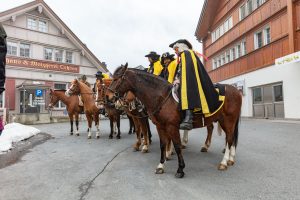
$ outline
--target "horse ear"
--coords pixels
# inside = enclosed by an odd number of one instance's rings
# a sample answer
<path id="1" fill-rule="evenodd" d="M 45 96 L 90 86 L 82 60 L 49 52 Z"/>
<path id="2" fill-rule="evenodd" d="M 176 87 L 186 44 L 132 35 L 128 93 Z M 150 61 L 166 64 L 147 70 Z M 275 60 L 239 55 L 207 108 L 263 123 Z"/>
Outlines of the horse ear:
<path id="1" fill-rule="evenodd" d="M 128 66 L 128 62 L 127 61 L 125 65 L 124 66 L 126 70 Z"/>

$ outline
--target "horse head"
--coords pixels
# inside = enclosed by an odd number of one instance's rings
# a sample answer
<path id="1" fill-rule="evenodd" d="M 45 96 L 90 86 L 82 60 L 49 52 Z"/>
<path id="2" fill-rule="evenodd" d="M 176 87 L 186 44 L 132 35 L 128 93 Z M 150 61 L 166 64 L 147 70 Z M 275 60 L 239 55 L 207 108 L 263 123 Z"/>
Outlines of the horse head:
<path id="1" fill-rule="evenodd" d="M 112 82 L 106 92 L 106 98 L 110 101 L 115 101 L 121 97 L 128 91 L 133 89 L 130 84 L 129 78 L 127 77 L 128 69 L 127 71 L 128 63 L 124 64 L 126 65 L 122 65 L 116 69 L 113 75 L 113 79 Z"/>
<path id="2" fill-rule="evenodd" d="M 54 106 L 59 100 L 57 97 L 57 96 L 54 95 L 54 93 L 53 89 L 50 89 L 50 94 L 49 92 L 50 96 L 50 102 L 48 106 L 48 109 L 52 110 Z"/>
<path id="3" fill-rule="evenodd" d="M 80 89 L 79 84 L 80 84 L 78 79 L 74 79 L 71 83 L 71 85 L 69 89 L 65 92 L 66 96 L 77 95 L 81 94 L 80 93 Z"/>

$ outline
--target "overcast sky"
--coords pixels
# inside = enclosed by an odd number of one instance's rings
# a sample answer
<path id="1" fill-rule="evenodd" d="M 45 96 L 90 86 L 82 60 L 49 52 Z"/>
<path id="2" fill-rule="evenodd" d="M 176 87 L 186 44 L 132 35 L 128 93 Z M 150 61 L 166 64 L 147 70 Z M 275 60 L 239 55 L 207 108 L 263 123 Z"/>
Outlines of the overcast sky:
<path id="1" fill-rule="evenodd" d="M 193 45 L 195 50 L 201 51 L 201 45 L 196 39 L 194 35 L 204 0 L 106 0 L 86 0 L 82 1 L 68 0 L 44 0 L 67 25 L 88 47 L 102 62 L 106 62 L 109 70 L 112 72 L 122 63 L 128 62 L 130 67 L 135 67 L 139 65 L 148 66 L 148 60 L 144 57 L 148 52 L 153 50 L 161 54 L 167 51 L 174 53 L 172 49 L 168 47 L 170 43 L 183 38 L 188 39 Z M 0 12 L 29 2 L 30 0 L 0 0 Z"/>

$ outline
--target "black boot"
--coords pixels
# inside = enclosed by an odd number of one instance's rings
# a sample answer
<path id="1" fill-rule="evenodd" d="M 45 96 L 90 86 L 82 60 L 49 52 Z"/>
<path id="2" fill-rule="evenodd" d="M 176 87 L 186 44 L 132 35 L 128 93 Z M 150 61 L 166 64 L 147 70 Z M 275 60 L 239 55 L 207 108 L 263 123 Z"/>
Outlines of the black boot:
<path id="1" fill-rule="evenodd" d="M 193 111 L 191 110 L 186 110 L 185 113 L 185 117 L 181 124 L 180 125 L 180 129 L 185 130 L 189 130 L 193 129 Z"/>

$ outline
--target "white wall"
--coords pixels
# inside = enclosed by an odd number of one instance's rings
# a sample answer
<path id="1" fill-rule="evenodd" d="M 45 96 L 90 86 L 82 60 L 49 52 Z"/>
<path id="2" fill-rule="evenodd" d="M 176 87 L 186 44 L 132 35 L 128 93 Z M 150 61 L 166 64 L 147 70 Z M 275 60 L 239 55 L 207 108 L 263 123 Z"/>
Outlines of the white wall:
<path id="1" fill-rule="evenodd" d="M 238 81 L 245 80 L 245 96 L 243 96 L 242 116 L 252 117 L 253 115 L 252 110 L 253 112 L 252 105 L 252 88 L 256 86 L 264 85 L 278 82 L 282 82 L 283 84 L 284 107 L 285 113 L 285 118 L 300 119 L 300 91 L 298 87 L 300 86 L 300 62 L 290 64 L 282 65 L 275 65 L 252 72 L 220 82 L 223 83 L 230 84 L 234 83 Z"/>

